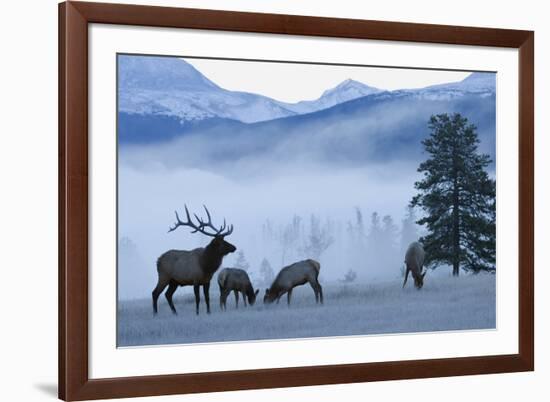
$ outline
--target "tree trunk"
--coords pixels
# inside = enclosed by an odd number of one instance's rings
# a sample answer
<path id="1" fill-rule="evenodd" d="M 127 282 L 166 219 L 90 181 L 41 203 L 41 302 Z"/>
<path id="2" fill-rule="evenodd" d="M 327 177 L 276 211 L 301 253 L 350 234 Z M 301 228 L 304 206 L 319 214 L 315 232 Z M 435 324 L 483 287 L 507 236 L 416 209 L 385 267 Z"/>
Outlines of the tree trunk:
<path id="1" fill-rule="evenodd" d="M 453 190 L 453 206 L 452 233 L 453 251 L 453 267 L 452 276 L 459 276 L 460 260 L 460 233 L 459 200 L 459 192 L 457 175 L 455 172 L 455 176 L 453 182 L 454 187 Z"/>
<path id="2" fill-rule="evenodd" d="M 452 275 L 455 276 L 459 276 L 459 266 L 458 262 L 455 261 L 453 264 L 453 268 Z"/>

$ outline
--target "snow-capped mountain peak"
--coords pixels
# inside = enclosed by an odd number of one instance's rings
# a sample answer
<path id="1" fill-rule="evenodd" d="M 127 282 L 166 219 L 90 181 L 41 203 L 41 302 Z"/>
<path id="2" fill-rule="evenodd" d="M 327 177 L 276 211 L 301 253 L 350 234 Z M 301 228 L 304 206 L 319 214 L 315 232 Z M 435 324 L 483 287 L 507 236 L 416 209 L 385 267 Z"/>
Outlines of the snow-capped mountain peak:
<path id="1" fill-rule="evenodd" d="M 496 73 L 473 72 L 461 81 L 434 85 L 424 88 L 405 91 L 419 98 L 438 99 L 448 99 L 465 96 L 469 94 L 484 97 L 494 96 L 496 92 Z"/>
<path id="2" fill-rule="evenodd" d="M 419 91 L 430 91 L 459 90 L 465 92 L 488 92 L 486 91 L 494 92 L 496 89 L 496 73 L 475 72 L 472 73 L 461 81 L 441 84 L 430 86 L 422 89 Z"/>
<path id="3" fill-rule="evenodd" d="M 335 87 L 327 90 L 323 92 L 321 98 L 325 97 L 345 97 L 357 95 L 362 96 L 371 95 L 369 94 L 380 92 L 380 90 L 369 86 L 360 82 L 356 81 L 352 79 L 347 79 L 339 84 Z"/>
<path id="4" fill-rule="evenodd" d="M 381 90 L 377 88 L 371 87 L 358 81 L 351 79 L 347 79 L 334 87 L 324 91 L 319 99 L 310 101 L 303 101 L 293 104 L 284 104 L 285 107 L 299 114 L 310 113 L 329 108 L 338 104 L 369 95 L 381 92 Z"/>
<path id="5" fill-rule="evenodd" d="M 221 90 L 218 86 L 208 79 L 190 64 L 179 58 L 173 57 L 118 55 L 119 87 L 125 91 L 134 89 L 145 90 L 163 91 L 168 90 Z"/>
<path id="6" fill-rule="evenodd" d="M 472 91 L 483 91 L 490 90 L 494 91 L 496 87 L 496 74 L 492 73 L 486 73 L 474 72 L 460 82 L 460 85 L 465 89 Z"/>

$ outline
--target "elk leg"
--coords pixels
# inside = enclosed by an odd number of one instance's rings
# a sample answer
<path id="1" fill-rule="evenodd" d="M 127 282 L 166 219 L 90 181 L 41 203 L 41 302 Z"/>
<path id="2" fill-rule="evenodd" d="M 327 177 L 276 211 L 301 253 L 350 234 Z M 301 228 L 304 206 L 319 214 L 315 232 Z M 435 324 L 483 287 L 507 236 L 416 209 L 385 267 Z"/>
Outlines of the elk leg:
<path id="1" fill-rule="evenodd" d="M 171 309 L 173 313 L 177 315 L 177 312 L 173 303 L 172 297 L 174 293 L 177 289 L 178 285 L 176 282 L 172 281 L 169 284 L 168 290 L 166 291 L 165 296 Z"/>
<path id="2" fill-rule="evenodd" d="M 236 307 L 238 310 L 239 295 L 237 290 L 234 290 L 234 292 L 236 303 Z"/>
<path id="3" fill-rule="evenodd" d="M 316 281 L 311 281 L 310 283 L 309 281 L 311 288 L 312 286 L 313 292 L 314 290 L 316 305 L 319 301 L 319 290 L 317 285 L 318 284 L 314 282 Z"/>
<path id="4" fill-rule="evenodd" d="M 404 288 L 407 282 L 408 277 L 409 273 L 409 267 L 407 266 L 405 274 L 404 282 L 402 287 Z"/>
<path id="5" fill-rule="evenodd" d="M 220 297 L 223 310 L 226 310 L 226 305 L 228 294 L 231 292 L 226 289 L 223 289 Z"/>
<path id="6" fill-rule="evenodd" d="M 207 307 L 207 314 L 210 314 L 210 305 L 209 292 L 210 284 L 208 281 L 208 283 L 203 285 L 203 291 Z"/>
<path id="7" fill-rule="evenodd" d="M 196 313 L 198 316 L 199 312 L 200 294 L 200 285 L 194 285 L 194 291 L 196 306 Z"/>
<path id="8" fill-rule="evenodd" d="M 323 303 L 323 295 L 322 288 L 318 280 L 318 278 L 316 278 L 314 283 L 312 285 L 316 294 L 316 303 L 317 301 L 317 297 L 320 299 L 318 300 L 322 305 Z"/>
<path id="9" fill-rule="evenodd" d="M 154 314 L 157 314 L 158 310 L 157 304 L 158 298 L 160 295 L 164 290 L 168 284 L 168 282 L 163 280 L 162 281 L 159 277 L 159 280 L 156 287 L 155 288 L 152 292 L 152 298 Z"/>
<path id="10" fill-rule="evenodd" d="M 223 310 L 223 294 L 224 292 L 222 287 L 220 284 L 219 289 L 220 297 L 219 302 L 220 306 L 220 310 Z"/>
<path id="11" fill-rule="evenodd" d="M 247 308 L 247 298 L 246 293 L 243 292 L 242 295 L 245 308 L 246 306 Z"/>
<path id="12" fill-rule="evenodd" d="M 287 305 L 290 306 L 291 299 L 292 295 L 292 289 L 290 289 L 287 294 Z"/>

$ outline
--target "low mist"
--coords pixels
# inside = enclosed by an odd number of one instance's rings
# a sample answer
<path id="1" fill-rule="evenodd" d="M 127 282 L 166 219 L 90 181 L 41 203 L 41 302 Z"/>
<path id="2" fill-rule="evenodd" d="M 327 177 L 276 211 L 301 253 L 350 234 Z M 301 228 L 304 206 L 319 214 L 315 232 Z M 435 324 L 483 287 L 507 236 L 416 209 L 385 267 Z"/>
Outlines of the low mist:
<path id="1" fill-rule="evenodd" d="M 417 239 L 420 231 L 406 207 L 414 193 L 414 183 L 419 177 L 416 162 L 394 162 L 349 167 L 344 164 L 324 164 L 297 157 L 279 162 L 264 158 L 246 158 L 231 164 L 217 165 L 215 159 L 202 160 L 201 169 L 188 168 L 185 163 L 162 163 L 166 156 L 161 150 L 143 146 L 142 150 L 133 146 L 130 159 L 123 148 L 119 160 L 118 193 L 119 199 L 119 297 L 123 299 L 149 297 L 157 281 L 156 259 L 169 249 L 190 249 L 207 245 L 211 238 L 199 233 L 191 234 L 188 228 L 182 227 L 168 234 L 168 229 L 175 221 L 175 210 L 183 219 L 185 203 L 191 212 L 204 217 L 203 203 L 208 207 L 215 225 L 221 225 L 224 219 L 236 229 L 226 240 L 237 246 L 237 252 L 225 258 L 221 267 L 236 266 L 247 268 L 255 288 L 268 286 L 271 277 L 264 272 L 267 264 L 275 274 L 284 266 L 304 258 L 314 258 L 321 262 L 321 281 L 380 281 L 398 277 L 402 274 L 404 248 L 409 242 Z M 137 154 L 141 163 L 135 164 Z M 170 158 L 176 154 L 172 148 Z"/>

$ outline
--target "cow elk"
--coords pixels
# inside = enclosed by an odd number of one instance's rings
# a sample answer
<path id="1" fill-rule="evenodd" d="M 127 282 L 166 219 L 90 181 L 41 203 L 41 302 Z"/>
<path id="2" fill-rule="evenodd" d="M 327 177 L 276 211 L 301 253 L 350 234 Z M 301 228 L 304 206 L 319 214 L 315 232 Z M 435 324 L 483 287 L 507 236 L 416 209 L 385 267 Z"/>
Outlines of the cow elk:
<path id="1" fill-rule="evenodd" d="M 425 257 L 425 252 L 423 247 L 421 243 L 417 242 L 412 242 L 409 246 L 406 252 L 405 257 L 405 263 L 406 267 L 405 276 L 404 280 L 403 287 L 404 288 L 407 282 L 409 271 L 412 275 L 414 280 L 414 285 L 418 290 L 423 287 L 424 277 L 427 271 L 423 272 L 423 268 Z"/>
<path id="2" fill-rule="evenodd" d="M 254 291 L 248 275 L 244 270 L 236 268 L 225 268 L 220 271 L 217 278 L 220 291 L 220 307 L 223 311 L 226 309 L 226 301 L 229 294 L 233 291 L 235 296 L 236 308 L 238 308 L 239 296 L 239 292 L 242 293 L 244 305 L 247 306 L 247 300 L 252 307 L 254 304 L 259 290 Z"/>
<path id="3" fill-rule="evenodd" d="M 186 222 L 181 221 L 176 211 L 176 224 L 169 229 L 169 233 L 181 226 L 186 226 L 193 229 L 191 233 L 199 232 L 213 238 L 207 246 L 190 250 L 170 250 L 161 255 L 157 260 L 158 282 L 152 293 L 153 306 L 154 314 L 158 313 L 157 302 L 159 296 L 164 290 L 168 286 L 165 296 L 173 313 L 177 314 L 172 298 L 178 286 L 193 286 L 195 296 L 196 314 L 199 314 L 200 292 L 200 286 L 202 286 L 208 314 L 210 312 L 209 290 L 211 278 L 221 265 L 224 256 L 235 251 L 236 247 L 228 242 L 224 238 L 233 232 L 233 225 L 226 226 L 225 220 L 221 228 L 216 228 L 212 223 L 208 209 L 204 206 L 208 220 L 204 221 L 194 214 L 197 224 L 192 221 L 187 206 L 185 206 Z"/>
<path id="4" fill-rule="evenodd" d="M 283 268 L 276 277 L 270 288 L 265 290 L 264 302 L 269 304 L 275 301 L 278 303 L 280 298 L 287 292 L 287 304 L 290 305 L 292 295 L 292 291 L 294 287 L 309 283 L 314 291 L 316 303 L 323 303 L 323 297 L 322 288 L 318 280 L 320 269 L 320 263 L 311 259 L 300 261 Z"/>

